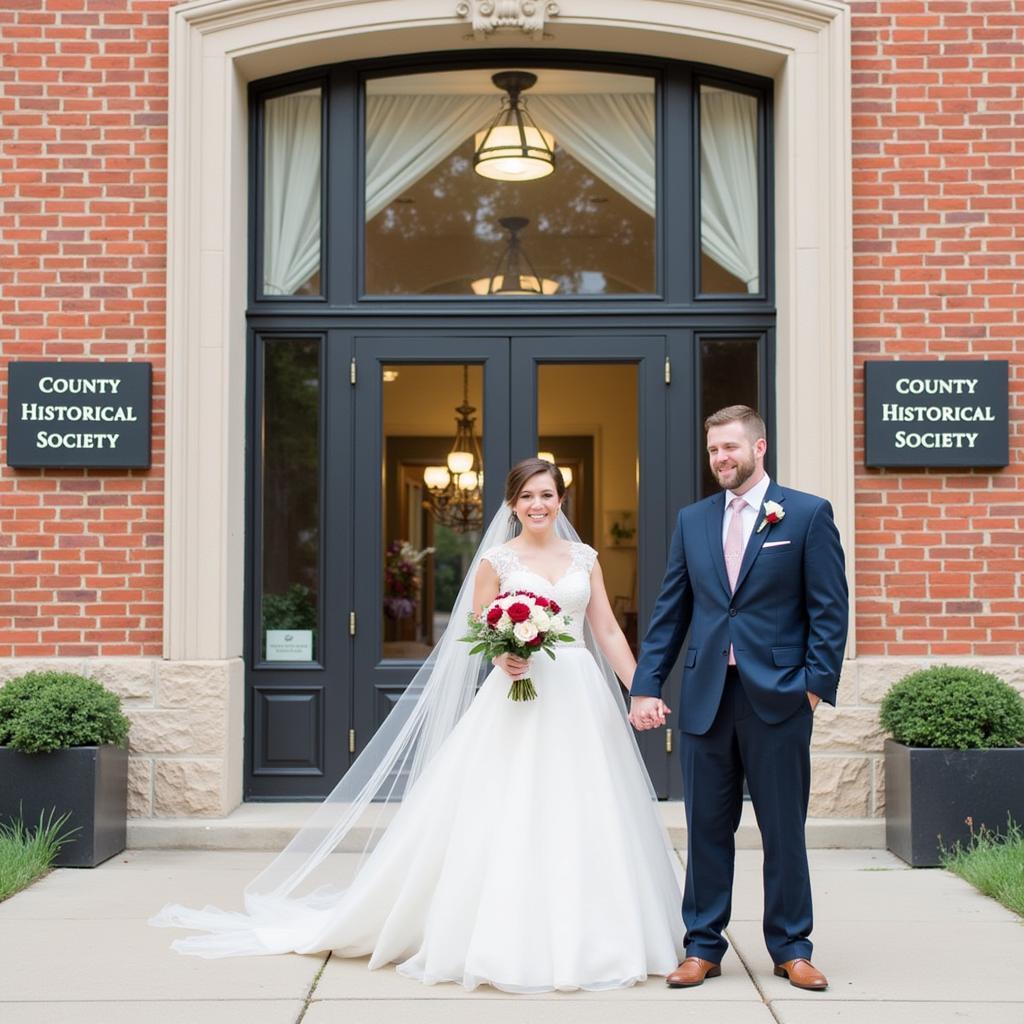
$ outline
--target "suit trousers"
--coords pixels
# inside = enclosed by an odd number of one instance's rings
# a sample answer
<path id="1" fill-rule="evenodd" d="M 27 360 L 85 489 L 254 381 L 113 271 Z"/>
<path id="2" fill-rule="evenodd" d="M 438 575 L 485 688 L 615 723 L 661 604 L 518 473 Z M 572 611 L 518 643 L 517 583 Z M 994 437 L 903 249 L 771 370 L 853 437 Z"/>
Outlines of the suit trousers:
<path id="1" fill-rule="evenodd" d="M 735 853 L 735 834 L 740 822 L 745 776 L 762 838 L 764 902 L 763 931 L 768 951 L 776 965 L 798 957 L 811 958 L 812 899 L 804 833 L 810 788 L 810 742 L 814 712 L 808 700 L 785 721 L 769 726 L 752 710 L 736 667 L 729 666 L 721 702 L 711 728 L 703 736 L 682 732 L 680 742 L 688 839 L 688 854 L 682 911 L 686 929 L 686 954 L 720 963 L 729 945 L 722 933 L 730 921 Z"/>

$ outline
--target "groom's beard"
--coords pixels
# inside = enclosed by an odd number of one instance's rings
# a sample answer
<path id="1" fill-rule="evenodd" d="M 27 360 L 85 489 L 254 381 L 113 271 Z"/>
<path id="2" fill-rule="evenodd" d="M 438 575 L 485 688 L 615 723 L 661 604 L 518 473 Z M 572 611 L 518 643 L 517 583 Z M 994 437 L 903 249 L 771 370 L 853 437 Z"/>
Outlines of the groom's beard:
<path id="1" fill-rule="evenodd" d="M 713 469 L 714 474 L 720 486 L 724 489 L 735 491 L 743 485 L 754 473 L 756 469 L 756 460 L 752 452 L 748 460 L 733 460 L 737 463 L 734 467 L 724 470 Z"/>

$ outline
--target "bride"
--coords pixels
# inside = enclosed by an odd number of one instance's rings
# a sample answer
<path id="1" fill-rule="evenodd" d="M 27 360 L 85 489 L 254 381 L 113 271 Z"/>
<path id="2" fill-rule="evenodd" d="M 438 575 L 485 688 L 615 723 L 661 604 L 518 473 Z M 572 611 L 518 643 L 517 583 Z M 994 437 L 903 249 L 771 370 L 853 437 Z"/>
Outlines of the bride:
<path id="1" fill-rule="evenodd" d="M 672 972 L 684 955 L 679 873 L 610 665 L 628 689 L 636 664 L 611 610 L 594 549 L 580 542 L 560 509 L 566 486 L 552 463 L 528 458 L 513 468 L 506 480 L 506 506 L 490 525 L 453 609 L 452 625 L 361 756 L 289 845 L 245 890 L 245 913 L 167 905 L 151 923 L 207 932 L 174 941 L 177 951 L 207 957 L 332 950 L 340 956 L 368 957 L 371 970 L 395 962 L 399 973 L 426 983 L 456 982 L 471 990 L 483 983 L 511 992 L 615 988 Z M 569 618 L 573 641 L 556 647 L 556 660 L 501 655 L 477 692 L 481 658 L 457 640 L 471 608 L 478 615 L 500 592 L 523 589 L 556 601 Z M 353 881 L 341 886 L 337 852 L 361 848 L 363 853 Z M 509 679 L 528 674 L 537 688 L 535 701 L 508 700 Z"/>

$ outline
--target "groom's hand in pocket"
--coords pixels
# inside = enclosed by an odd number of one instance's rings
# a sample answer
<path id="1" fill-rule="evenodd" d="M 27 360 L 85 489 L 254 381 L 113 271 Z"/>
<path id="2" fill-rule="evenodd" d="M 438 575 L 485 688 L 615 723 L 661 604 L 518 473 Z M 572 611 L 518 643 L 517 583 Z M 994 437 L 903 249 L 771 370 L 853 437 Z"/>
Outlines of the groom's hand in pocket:
<path id="1" fill-rule="evenodd" d="M 629 719 L 636 730 L 641 731 L 664 726 L 667 715 L 671 714 L 671 709 L 658 697 L 639 696 L 631 698 L 630 704 Z"/>

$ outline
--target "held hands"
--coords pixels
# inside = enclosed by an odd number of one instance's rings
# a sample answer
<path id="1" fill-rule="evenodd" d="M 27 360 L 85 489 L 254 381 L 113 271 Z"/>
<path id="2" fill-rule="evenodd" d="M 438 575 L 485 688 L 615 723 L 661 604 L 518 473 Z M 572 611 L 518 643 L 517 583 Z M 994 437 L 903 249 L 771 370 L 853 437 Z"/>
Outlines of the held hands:
<path id="1" fill-rule="evenodd" d="M 629 720 L 636 730 L 642 731 L 663 726 L 666 720 L 666 716 L 671 714 L 671 710 L 659 697 L 637 696 L 631 698 L 629 716 Z"/>
<path id="2" fill-rule="evenodd" d="M 503 671 L 512 681 L 529 676 L 529 661 L 509 653 L 506 653 L 492 658 L 492 664 Z"/>

